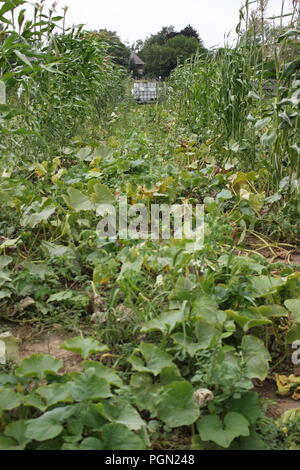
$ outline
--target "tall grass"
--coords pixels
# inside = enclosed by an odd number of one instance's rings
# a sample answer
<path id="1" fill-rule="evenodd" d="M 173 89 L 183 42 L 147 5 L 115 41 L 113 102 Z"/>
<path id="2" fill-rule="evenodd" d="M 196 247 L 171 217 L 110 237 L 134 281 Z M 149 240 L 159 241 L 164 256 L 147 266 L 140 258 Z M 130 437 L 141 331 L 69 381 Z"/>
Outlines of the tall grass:
<path id="1" fill-rule="evenodd" d="M 210 60 L 197 56 L 175 70 L 170 81 L 172 89 L 169 102 L 181 121 L 189 125 L 192 131 L 198 134 L 200 142 L 213 137 L 215 143 L 213 150 L 220 162 L 237 157 L 242 169 L 255 169 L 259 166 L 268 168 L 271 175 L 270 189 L 275 190 L 285 176 L 295 181 L 300 177 L 300 129 L 299 125 L 300 81 L 300 60 L 299 1 L 291 1 L 288 7 L 284 1 L 278 17 L 267 18 L 267 0 L 247 1 L 240 11 L 240 21 L 237 27 L 237 38 L 235 46 L 226 45 L 222 48 L 211 53 Z M 272 78 L 271 96 L 267 88 L 269 78 Z M 251 9 L 256 6 L 255 12 Z"/>
<path id="2" fill-rule="evenodd" d="M 107 117 L 124 93 L 126 73 L 124 69 L 114 63 L 108 52 L 110 45 L 107 39 L 98 34 L 84 31 L 82 27 L 66 29 L 66 21 L 67 7 L 57 14 L 54 5 L 49 10 L 45 9 L 43 0 L 33 5 L 24 0 L 0 1 L 0 23 L 2 27 L 0 34 L 0 80 L 6 84 L 8 101 L 6 106 L 2 106 L 0 110 L 2 118 L 0 128 L 3 155 L 10 155 L 20 157 L 26 161 L 34 159 L 42 160 L 59 150 L 82 129 L 87 132 L 98 127 Z"/>

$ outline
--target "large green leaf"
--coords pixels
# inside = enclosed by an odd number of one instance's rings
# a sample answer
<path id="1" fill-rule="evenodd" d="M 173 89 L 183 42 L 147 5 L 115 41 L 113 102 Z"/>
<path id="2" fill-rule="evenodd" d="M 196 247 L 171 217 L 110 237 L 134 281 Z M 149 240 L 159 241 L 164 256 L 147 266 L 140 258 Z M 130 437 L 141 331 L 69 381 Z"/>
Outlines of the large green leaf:
<path id="1" fill-rule="evenodd" d="M 10 298 L 12 294 L 12 292 L 7 289 L 3 289 L 1 290 L 0 291 L 0 300 L 4 299 L 5 298 Z"/>
<path id="2" fill-rule="evenodd" d="M 24 54 L 17 50 L 14 50 L 14 52 L 21 61 L 31 68 L 33 68 L 32 64 L 29 58 Z"/>
<path id="3" fill-rule="evenodd" d="M 258 215 L 264 205 L 265 199 L 265 193 L 257 193 L 255 194 L 250 194 L 249 201 L 248 200 L 249 205 L 253 211 L 254 210 Z"/>
<path id="4" fill-rule="evenodd" d="M 156 408 L 156 406 L 159 401 L 161 394 L 161 384 L 153 383 L 152 375 L 144 373 L 136 373 L 131 376 L 130 384 L 130 388 L 134 403 L 138 408 L 140 410 L 147 410 L 153 412 Z"/>
<path id="5" fill-rule="evenodd" d="M 24 396 L 23 397 L 22 404 L 25 406 L 32 407 L 30 408 L 35 408 L 43 412 L 47 410 L 48 406 L 43 398 L 42 397 L 34 393 L 31 393 Z"/>
<path id="6" fill-rule="evenodd" d="M 5 436 L 0 436 L 0 450 L 13 451 L 19 450 L 23 450 L 24 449 L 24 445 L 20 444 L 20 445 L 17 444 L 15 440 Z"/>
<path id="7" fill-rule="evenodd" d="M 44 248 L 47 254 L 50 258 L 56 258 L 63 257 L 74 258 L 75 254 L 73 250 L 69 247 L 62 245 L 58 245 L 49 242 L 43 241 L 41 246 Z"/>
<path id="8" fill-rule="evenodd" d="M 24 420 L 20 420 L 18 421 L 14 421 L 9 423 L 6 427 L 4 433 L 7 437 L 13 438 L 16 442 L 24 447 L 29 441 L 29 439 L 27 439 L 25 435 L 27 427 L 26 421 Z"/>
<path id="9" fill-rule="evenodd" d="M 106 186 L 102 184 L 98 183 L 94 185 L 93 184 L 92 190 L 93 188 L 93 192 L 90 192 L 90 197 L 95 207 L 97 215 L 102 215 L 101 205 L 111 205 L 115 203 L 115 197 L 107 186 Z"/>
<path id="10" fill-rule="evenodd" d="M 95 375 L 106 380 L 109 384 L 113 385 L 120 388 L 123 386 L 123 382 L 121 378 L 119 376 L 114 370 L 103 365 L 102 363 L 94 361 L 83 361 L 82 366 L 86 371 L 89 368 L 93 368 L 95 371 Z"/>
<path id="11" fill-rule="evenodd" d="M 249 436 L 245 437 L 241 437 L 235 442 L 233 444 L 230 448 L 230 450 L 242 450 L 246 451 L 253 450 L 271 450 L 269 446 L 266 444 L 258 433 L 254 431 L 252 431 Z"/>
<path id="12" fill-rule="evenodd" d="M 224 348 L 214 356 L 210 374 L 211 376 L 211 381 L 215 386 L 219 386 L 224 393 L 231 394 L 238 391 L 243 392 L 250 390 L 253 386 L 251 380 L 245 376 L 242 369 L 241 362 L 236 352 L 233 348 L 223 347 Z"/>
<path id="13" fill-rule="evenodd" d="M 65 196 L 64 198 L 67 204 L 76 212 L 85 211 L 89 211 L 93 209 L 93 206 L 88 196 L 84 195 L 80 190 L 73 188 L 69 188 L 68 191 L 68 196 Z"/>
<path id="14" fill-rule="evenodd" d="M 236 312 L 231 310 L 227 310 L 226 312 L 229 317 L 233 319 L 236 323 L 242 327 L 245 332 L 246 332 L 251 328 L 258 326 L 269 325 L 267 324 L 272 324 L 272 321 L 258 313 L 256 313 L 252 311 L 248 311 Z"/>
<path id="15" fill-rule="evenodd" d="M 292 344 L 297 341 L 300 340 L 300 324 L 296 324 L 296 325 L 292 327 L 288 333 L 286 335 L 286 340 L 288 344 Z"/>
<path id="16" fill-rule="evenodd" d="M 105 345 L 100 343 L 96 340 L 92 338 L 84 338 L 79 336 L 79 337 L 72 338 L 65 341 L 61 347 L 66 350 L 74 352 L 81 355 L 83 359 L 87 359 L 91 355 L 97 353 L 101 353 L 107 351 L 108 347 Z"/>
<path id="17" fill-rule="evenodd" d="M 272 120 L 270 117 L 268 117 L 263 119 L 257 120 L 254 126 L 255 130 L 259 130 L 258 131 L 264 128 L 269 125 Z"/>
<path id="18" fill-rule="evenodd" d="M 285 286 L 289 278 L 278 278 L 267 276 L 259 276 L 251 278 L 251 282 L 253 293 L 255 297 L 262 297 L 276 293 L 280 287 Z"/>
<path id="19" fill-rule="evenodd" d="M 249 436 L 249 423 L 245 417 L 239 413 L 233 412 L 229 412 L 222 422 L 219 416 L 215 414 L 202 417 L 197 423 L 197 428 L 202 441 L 212 441 L 224 448 L 228 448 L 234 439 L 240 436 Z"/>
<path id="20" fill-rule="evenodd" d="M 9 410 L 17 408 L 21 404 L 22 400 L 21 401 L 21 396 L 10 389 L 8 388 L 0 387 L 0 410 Z"/>
<path id="21" fill-rule="evenodd" d="M 0 269 L 2 269 L 8 266 L 13 260 L 13 258 L 9 256 L 0 256 Z"/>
<path id="22" fill-rule="evenodd" d="M 197 298 L 193 305 L 192 310 L 192 314 L 195 319 L 200 320 L 213 325 L 214 326 L 221 326 L 226 319 L 226 315 L 224 312 L 220 311 L 217 302 L 211 297 L 206 296 L 202 296 Z"/>
<path id="23" fill-rule="evenodd" d="M 255 424 L 258 418 L 263 417 L 263 411 L 259 400 L 259 396 L 256 392 L 250 391 L 242 396 L 242 398 L 238 399 L 233 398 L 226 401 L 226 406 L 228 410 L 237 412 L 243 415 L 248 420 L 250 424 Z"/>
<path id="24" fill-rule="evenodd" d="M 47 412 L 38 418 L 26 421 L 27 426 L 25 436 L 27 439 L 34 440 L 41 442 L 49 440 L 54 438 L 61 434 L 63 430 L 63 422 L 73 415 L 77 413 L 78 406 L 71 405 L 69 406 L 61 407 Z"/>
<path id="25" fill-rule="evenodd" d="M 174 365 L 163 368 L 160 374 L 160 384 L 162 385 L 166 385 L 176 381 L 184 380 L 181 376 L 179 368 L 174 364 Z"/>
<path id="26" fill-rule="evenodd" d="M 140 372 L 149 372 L 156 376 L 161 372 L 163 368 L 169 366 L 173 365 L 172 356 L 165 352 L 155 345 L 151 344 L 142 343 L 138 349 L 142 354 L 145 359 L 146 365 L 142 359 L 134 354 L 129 357 L 127 361 L 131 363 L 133 370 Z"/>
<path id="27" fill-rule="evenodd" d="M 181 381 L 177 381 L 163 387 L 162 397 L 158 409 L 160 419 L 165 422 L 168 426 L 173 428 L 177 427 L 190 425 L 198 419 L 200 414 L 200 410 L 193 396 L 194 390 L 192 386 L 189 382 Z"/>
<path id="28" fill-rule="evenodd" d="M 205 349 L 209 346 L 211 342 L 211 337 L 209 342 L 209 336 L 206 342 L 206 343 L 201 342 L 199 343 L 195 343 L 192 338 L 182 333 L 177 333 L 173 335 L 172 336 L 173 341 L 177 344 L 192 357 L 194 357 L 197 351 L 204 349 Z M 204 344 L 208 344 L 205 347 Z M 212 325 L 207 325 L 210 326 Z"/>
<path id="29" fill-rule="evenodd" d="M 21 5 L 24 5 L 25 1 L 23 0 L 5 0 L 7 1 L 2 1 L 3 4 L 0 10 L 0 16 L 4 15 L 11 10 L 13 10 L 17 7 Z M 1 18 L 1 21 L 3 21 L 3 18 Z"/>
<path id="30" fill-rule="evenodd" d="M 262 340 L 253 336 L 244 336 L 241 344 L 243 355 L 245 361 L 246 367 L 246 374 L 250 379 L 257 378 L 263 381 L 266 379 L 269 369 L 269 361 L 271 361 L 271 357 Z"/>
<path id="31" fill-rule="evenodd" d="M 76 434 L 80 434 L 82 431 L 77 431 L 75 432 L 74 428 L 81 426 L 91 429 L 95 432 L 101 431 L 104 425 L 108 423 L 106 419 L 98 413 L 97 407 L 99 403 L 96 400 L 96 404 L 90 401 L 83 403 L 81 408 L 77 415 L 72 416 L 68 423 L 70 425 L 72 422 L 72 429 Z"/>
<path id="32" fill-rule="evenodd" d="M 56 206 L 52 205 L 47 205 L 46 207 L 42 209 L 38 212 L 33 213 L 24 215 L 20 222 L 22 227 L 26 227 L 35 228 L 39 223 L 47 221 L 55 212 L 56 210 Z"/>
<path id="33" fill-rule="evenodd" d="M 11 279 L 9 275 L 10 273 L 0 269 L 0 287 L 7 282 L 11 281 Z"/>
<path id="34" fill-rule="evenodd" d="M 95 451 L 104 450 L 104 443 L 100 440 L 94 437 L 90 437 L 84 439 L 81 444 L 80 447 L 81 450 L 88 450 Z"/>
<path id="35" fill-rule="evenodd" d="M 102 430 L 103 450 L 145 450 L 145 445 L 141 438 L 134 433 L 134 432 L 129 430 L 125 425 L 117 423 L 110 423 L 112 424 L 105 425 Z"/>
<path id="36" fill-rule="evenodd" d="M 256 314 L 258 314 L 268 318 L 278 318 L 285 317 L 289 316 L 287 310 L 283 307 L 279 305 L 261 305 L 263 306 L 255 307 L 249 307 L 248 310 Z"/>
<path id="37" fill-rule="evenodd" d="M 90 368 L 83 373 L 79 375 L 77 379 L 73 382 L 70 388 L 70 394 L 74 400 L 80 402 L 84 400 L 97 400 L 110 397 L 112 396 L 109 385 L 106 380 L 97 376 L 94 369 Z"/>
<path id="38" fill-rule="evenodd" d="M 71 403 L 73 400 L 71 396 L 70 381 L 66 383 L 58 383 L 50 384 L 46 386 L 39 387 L 35 392 L 46 402 L 48 407 L 58 403 Z"/>
<path id="39" fill-rule="evenodd" d="M 40 379 L 44 379 L 48 374 L 57 374 L 59 370 L 63 368 L 63 361 L 54 358 L 48 355 L 41 355 L 37 354 L 23 360 L 20 365 L 16 370 L 16 375 L 19 377 L 36 377 Z"/>
<path id="40" fill-rule="evenodd" d="M 107 425 L 103 427 L 102 440 L 96 438 L 90 437 L 83 440 L 80 446 L 80 450 L 114 450 L 118 451 L 123 450 L 145 450 L 145 445 L 139 436 L 138 436 L 131 431 L 125 426 L 121 424 L 116 423 L 112 423 Z"/>
<path id="41" fill-rule="evenodd" d="M 41 442 L 54 438 L 61 434 L 63 430 L 63 426 L 61 423 L 53 422 L 51 420 L 41 417 L 28 423 L 26 434 L 27 439 L 34 440 Z"/>
<path id="42" fill-rule="evenodd" d="M 286 308 L 291 312 L 293 316 L 293 321 L 294 319 L 295 323 L 300 323 L 300 299 L 289 299 L 291 300 L 286 300 L 285 303 Z"/>
<path id="43" fill-rule="evenodd" d="M 216 197 L 218 201 L 227 200 L 234 198 L 232 192 L 227 189 L 222 189 L 221 192 L 218 193 Z"/>
<path id="44" fill-rule="evenodd" d="M 195 324 L 195 334 L 197 338 L 197 342 L 201 350 L 202 349 L 206 349 L 210 347 L 220 334 L 220 331 L 216 329 L 212 324 L 206 322 L 198 321 Z M 221 319 L 221 316 L 218 316 L 219 320 Z M 223 314 L 222 316 L 222 323 L 223 321 Z"/>
<path id="45" fill-rule="evenodd" d="M 54 294 L 53 294 L 48 298 L 47 303 L 64 301 L 65 300 L 69 300 L 76 295 L 74 291 L 70 290 L 63 290 L 59 292 Z"/>
<path id="46" fill-rule="evenodd" d="M 113 422 L 126 425 L 129 429 L 134 430 L 138 430 L 142 428 L 145 424 L 138 413 L 135 408 L 131 405 L 123 398 L 116 397 L 96 405 L 97 411 L 106 419 L 111 422 Z"/>
<path id="47" fill-rule="evenodd" d="M 182 323 L 184 315 L 183 309 L 177 310 L 166 312 L 162 314 L 156 318 L 148 322 L 143 325 L 141 331 L 146 332 L 158 330 L 163 333 L 168 334 L 172 332 L 176 326 L 178 324 Z"/>

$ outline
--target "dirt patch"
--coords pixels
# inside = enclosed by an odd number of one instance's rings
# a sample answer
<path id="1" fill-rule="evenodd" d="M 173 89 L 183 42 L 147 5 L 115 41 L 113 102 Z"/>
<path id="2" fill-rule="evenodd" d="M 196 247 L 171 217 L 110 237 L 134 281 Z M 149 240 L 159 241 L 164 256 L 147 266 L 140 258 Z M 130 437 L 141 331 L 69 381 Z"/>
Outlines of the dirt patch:
<path id="1" fill-rule="evenodd" d="M 299 264 L 300 266 L 300 253 L 293 253 L 290 258 L 290 262 L 293 264 Z"/>
<path id="2" fill-rule="evenodd" d="M 81 371 L 81 357 L 74 353 L 61 349 L 61 346 L 67 338 L 74 337 L 74 334 L 72 335 L 60 332 L 42 333 L 34 333 L 27 327 L 17 327 L 12 330 L 13 335 L 17 337 L 21 340 L 20 345 L 20 359 L 24 359 L 34 354 L 47 354 L 62 360 L 65 366 L 64 372 L 68 372 Z"/>
<path id="3" fill-rule="evenodd" d="M 293 247 L 292 245 L 285 243 L 277 243 L 273 242 L 263 235 L 259 238 L 249 235 L 246 238 L 246 247 L 247 251 L 244 253 L 242 249 L 240 254 L 246 255 L 252 252 L 259 254 L 263 256 L 271 263 L 280 263 L 300 265 L 300 248 L 297 246 Z"/>
<path id="4" fill-rule="evenodd" d="M 255 388 L 258 393 L 263 397 L 276 403 L 270 405 L 268 408 L 267 414 L 272 417 L 276 419 L 280 417 L 286 411 L 300 407 L 300 402 L 294 400 L 289 397 L 281 397 L 276 393 L 277 389 L 275 384 L 272 380 L 267 380 L 260 386 Z"/>

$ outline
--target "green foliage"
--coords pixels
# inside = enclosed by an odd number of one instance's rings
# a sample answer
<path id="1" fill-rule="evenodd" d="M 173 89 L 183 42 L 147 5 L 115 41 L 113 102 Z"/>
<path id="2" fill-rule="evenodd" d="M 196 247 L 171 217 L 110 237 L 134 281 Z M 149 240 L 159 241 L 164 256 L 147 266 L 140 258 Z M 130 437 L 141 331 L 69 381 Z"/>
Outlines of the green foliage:
<path id="1" fill-rule="evenodd" d="M 42 449 L 53 449 L 74 450 L 103 449 L 133 450 L 144 449 L 147 444 L 145 429 L 145 423 L 136 410 L 126 399 L 118 397 L 115 384 L 111 393 L 109 382 L 98 372 L 104 369 L 106 377 L 118 377 L 114 371 L 101 365 L 101 363 L 95 363 L 95 368 L 85 361 L 86 371 L 81 373 L 58 375 L 58 369 L 62 366 L 61 362 L 47 356 L 33 356 L 23 361 L 16 371 L 16 382 L 9 380 L 1 389 L 0 412 L 1 419 L 0 436 L 0 446 L 1 450 Z M 92 343 L 93 339 L 85 338 L 81 340 Z M 11 416 L 12 421 L 5 425 Z M 41 387 L 39 380 L 44 379 Z M 14 392 L 15 386 L 20 392 Z M 122 382 L 118 379 L 118 387 Z M 78 341 L 75 337 L 74 342 Z"/>
<path id="2" fill-rule="evenodd" d="M 200 436 L 203 441 L 212 441 L 224 448 L 228 448 L 234 439 L 241 436 L 249 436 L 249 424 L 245 418 L 241 414 L 234 412 L 230 412 L 225 415 L 223 423 L 217 415 L 208 415 L 199 420 L 197 425 Z"/>
<path id="3" fill-rule="evenodd" d="M 3 105 L 1 109 L 2 118 L 0 131 L 2 138 L 1 153 L 11 149 L 14 140 L 15 153 L 11 157 L 38 161 L 41 155 L 50 154 L 49 149 L 60 153 L 64 145 L 78 132 L 80 127 L 105 120 L 124 93 L 125 69 L 115 63 L 109 56 L 111 48 L 115 46 L 116 38 L 110 35 L 85 32 L 82 28 L 67 30 L 60 25 L 65 23 L 65 16 L 54 16 L 51 8 L 47 13 L 43 11 L 43 6 L 28 7 L 28 12 L 33 11 L 33 18 L 26 20 L 25 9 L 21 11 L 18 21 L 19 29 L 15 23 L 6 17 L 9 11 L 15 11 L 15 5 L 7 2 L 7 10 L 3 7 L 0 16 L 5 25 L 3 46 L 1 50 L 0 63 L 1 79 L 6 83 L 8 96 L 11 106 Z M 57 27 L 64 32 L 59 35 L 53 32 Z M 18 3 L 26 6 L 27 1 Z"/>
<path id="4" fill-rule="evenodd" d="M 294 29 L 283 34 L 283 26 L 277 29 L 264 22 L 265 13 L 261 12 L 262 17 L 250 15 L 250 4 L 246 1 L 246 6 L 241 11 L 241 23 L 237 29 L 241 36 L 235 48 L 228 47 L 214 51 L 209 60 L 198 57 L 179 67 L 172 73 L 170 100 L 174 105 L 174 109 L 185 124 L 189 125 L 192 131 L 198 134 L 202 143 L 214 136 L 210 149 L 215 154 L 218 162 L 227 161 L 237 157 L 242 168 L 248 171 L 255 168 L 263 159 L 265 167 L 269 170 L 272 178 L 268 189 L 276 193 L 283 183 L 285 177 L 289 177 L 289 198 L 296 188 L 292 182 L 298 180 L 299 172 L 298 143 L 299 137 L 299 60 L 296 51 L 293 57 L 289 56 L 290 38 L 299 35 Z M 245 31 L 243 27 L 245 18 L 248 18 Z M 269 76 L 272 68 L 273 75 Z M 269 83 L 268 78 L 274 79 Z M 298 205 L 293 203 L 296 210 Z"/>
<path id="5" fill-rule="evenodd" d="M 99 32 L 99 36 L 103 36 L 104 39 L 106 39 L 109 45 L 108 52 L 113 58 L 116 63 L 126 68 L 129 68 L 130 49 L 121 41 L 116 32 L 110 31 L 106 29 L 101 29 Z"/>
<path id="6" fill-rule="evenodd" d="M 176 32 L 173 26 L 167 27 L 163 27 L 162 30 L 146 39 L 142 47 L 139 51 L 139 54 L 146 64 L 146 74 L 150 76 L 158 78 L 160 76 L 164 78 L 169 76 L 172 70 L 174 70 L 178 63 L 183 63 L 197 52 L 205 55 L 207 52 L 197 32 L 189 24 L 186 28 L 179 32 Z"/>
<path id="7" fill-rule="evenodd" d="M 13 24 L 10 13 L 16 2 L 5 1 L 0 16 L 5 19 L 0 65 L 8 91 L 8 104 L 1 107 L 0 216 L 0 289 L 1 331 L 13 322 L 51 330 L 55 324 L 77 333 L 75 338 L 67 339 L 61 347 L 80 356 L 77 372 L 65 372 L 62 360 L 46 355 L 34 355 L 13 366 L 9 363 L 0 371 L 0 449 L 127 450 L 161 447 L 169 435 L 183 437 L 197 449 L 243 449 L 290 448 L 299 444 L 296 414 L 276 423 L 266 418 L 259 395 L 253 391 L 253 380 L 264 381 L 289 356 L 291 343 L 300 337 L 299 301 L 300 295 L 299 266 L 277 262 L 275 256 L 292 247 L 285 233 L 297 240 L 297 220 L 299 214 L 298 61 L 279 59 L 277 72 L 280 85 L 275 99 L 265 96 L 263 88 L 265 76 L 261 34 L 257 41 L 240 41 L 236 48 L 225 47 L 207 58 L 198 57 L 177 68 L 165 90 L 168 100 L 142 108 L 123 98 L 125 71 L 118 64 L 117 38 L 112 33 L 62 29 L 62 35 L 53 34 L 56 23 L 64 20 L 34 9 L 32 24 L 26 23 L 22 12 Z M 97 229 L 103 204 L 118 204 L 120 196 L 127 196 L 129 208 L 136 203 L 153 204 L 205 203 L 205 247 L 195 251 L 189 240 L 103 240 L 98 238 Z M 176 33 L 173 28 L 165 28 L 146 43 L 154 63 L 159 54 L 168 62 L 173 53 L 175 67 L 180 49 L 186 58 L 202 45 L 192 27 Z M 278 39 L 282 51 L 294 32 Z M 279 233 L 285 242 L 279 245 L 272 238 Z M 39 25 L 39 11 L 46 24 Z M 270 252 L 272 260 L 262 256 Z"/>

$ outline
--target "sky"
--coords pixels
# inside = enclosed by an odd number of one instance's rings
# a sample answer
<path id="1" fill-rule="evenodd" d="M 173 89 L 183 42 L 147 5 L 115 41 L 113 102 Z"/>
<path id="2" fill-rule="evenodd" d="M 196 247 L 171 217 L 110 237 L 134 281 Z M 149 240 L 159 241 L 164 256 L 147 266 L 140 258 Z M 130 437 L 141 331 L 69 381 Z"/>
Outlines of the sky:
<path id="1" fill-rule="evenodd" d="M 239 0 L 112 0 L 64 0 L 65 4 L 69 5 L 69 10 L 67 16 L 69 25 L 82 23 L 87 25 L 88 29 L 97 30 L 103 28 L 117 31 L 122 40 L 131 44 L 137 40 L 142 39 L 158 31 L 164 26 L 174 25 L 179 30 L 190 24 L 198 31 L 207 48 L 217 45 L 223 45 L 224 37 L 228 32 L 233 31 L 233 35 L 239 19 L 239 9 L 243 1 Z M 269 14 L 274 15 L 280 14 L 281 10 L 282 0 L 270 0 Z M 285 0 L 286 5 L 289 6 L 289 0 Z"/>

